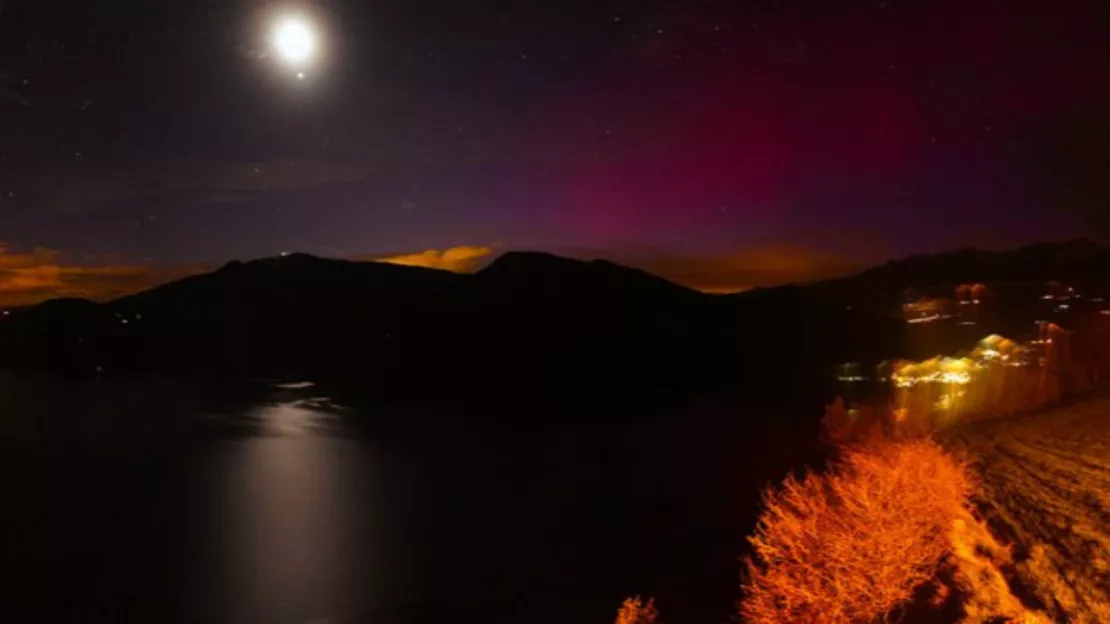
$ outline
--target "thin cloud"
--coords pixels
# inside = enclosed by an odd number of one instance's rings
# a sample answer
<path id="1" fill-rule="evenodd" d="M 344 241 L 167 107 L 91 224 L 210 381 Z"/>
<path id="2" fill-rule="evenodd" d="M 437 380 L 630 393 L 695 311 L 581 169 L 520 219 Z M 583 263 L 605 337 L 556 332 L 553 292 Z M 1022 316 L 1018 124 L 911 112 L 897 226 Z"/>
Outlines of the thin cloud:
<path id="1" fill-rule="evenodd" d="M 108 300 L 143 290 L 198 271 L 199 267 L 162 267 L 156 268 L 138 265 L 111 264 L 88 266 L 65 262 L 59 253 L 46 249 L 37 249 L 28 253 L 16 253 L 0 245 L 0 305 L 5 307 L 30 305 L 51 299 L 74 297 L 95 300 Z"/>
<path id="2" fill-rule="evenodd" d="M 442 250 L 428 250 L 421 252 L 395 255 L 384 257 L 372 258 L 376 261 L 400 265 L 439 269 L 462 273 L 473 272 L 483 265 L 493 253 L 492 247 L 463 245 Z"/>

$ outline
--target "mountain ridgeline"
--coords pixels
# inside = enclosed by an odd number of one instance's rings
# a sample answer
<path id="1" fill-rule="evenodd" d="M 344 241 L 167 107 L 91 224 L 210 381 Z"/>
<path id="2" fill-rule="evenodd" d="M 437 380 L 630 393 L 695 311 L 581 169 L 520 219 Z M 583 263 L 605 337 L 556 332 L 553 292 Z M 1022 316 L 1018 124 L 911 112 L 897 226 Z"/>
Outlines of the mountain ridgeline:
<path id="1" fill-rule="evenodd" d="M 840 302 L 895 314 L 903 293 L 908 289 L 933 288 L 979 282 L 996 286 L 1027 284 L 1042 284 L 1052 281 L 1062 281 L 1090 292 L 1105 292 L 1110 286 L 1110 248 L 1085 238 L 1055 243 L 1038 243 L 1007 251 L 989 251 L 974 249 L 963 249 L 951 252 L 911 256 L 902 260 L 892 260 L 853 276 L 823 281 L 806 288 L 810 294 L 824 300 Z"/>
<path id="2" fill-rule="evenodd" d="M 602 261 L 584 262 L 541 253 L 507 253 L 478 273 L 462 275 L 439 270 L 327 259 L 300 254 L 227 264 L 220 269 L 102 304 L 79 300 L 55 300 L 0 318 L 0 368 L 86 375 L 153 373 L 245 378 L 308 378 L 397 399 L 435 399 L 463 395 L 515 397 L 650 396 L 732 393 L 756 400 L 825 391 L 835 361 L 884 354 L 898 343 L 902 325 L 894 319 L 868 315 L 810 298 L 803 289 L 789 287 L 729 296 L 704 295 L 641 271 Z"/>

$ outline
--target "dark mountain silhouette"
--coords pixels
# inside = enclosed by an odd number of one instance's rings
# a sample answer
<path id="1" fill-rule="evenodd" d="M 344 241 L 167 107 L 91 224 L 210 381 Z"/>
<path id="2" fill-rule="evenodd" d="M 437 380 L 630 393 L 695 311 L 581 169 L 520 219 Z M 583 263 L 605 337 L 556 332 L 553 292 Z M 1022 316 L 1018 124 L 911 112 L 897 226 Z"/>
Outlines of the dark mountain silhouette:
<path id="1" fill-rule="evenodd" d="M 618 302 L 630 297 L 655 297 L 661 300 L 669 298 L 693 298 L 696 292 L 641 270 L 622 266 L 605 260 L 581 261 L 541 252 L 507 252 L 478 273 L 479 279 L 496 288 L 513 291 L 513 295 L 544 296 L 562 299 L 569 295 L 595 297 L 608 301 Z"/>
<path id="2" fill-rule="evenodd" d="M 194 276 L 105 304 L 59 300 L 12 313 L 0 321 L 0 366 L 82 374 L 162 373 L 232 377 L 312 378 L 373 395 L 432 400 L 460 395 L 550 397 L 746 393 L 752 399 L 822 392 L 835 362 L 842 358 L 878 356 L 898 343 L 901 324 L 817 301 L 798 288 L 774 289 L 732 298 L 701 294 L 638 270 L 603 261 L 584 262 L 541 253 L 508 253 L 474 275 L 378 263 L 331 260 L 300 254 L 229 264 L 212 273 Z"/>
<path id="3" fill-rule="evenodd" d="M 898 311 L 905 289 L 950 286 L 970 282 L 1034 284 L 1055 279 L 1095 290 L 1110 285 L 1110 249 L 1089 240 L 1036 244 L 1007 252 L 967 250 L 895 260 L 850 277 L 799 287 L 768 288 L 730 296 L 704 295 L 644 272 L 605 261 L 586 262 L 540 253 L 508 253 L 474 275 L 378 263 L 333 260 L 298 254 L 228 264 L 214 272 L 188 278 L 104 304 L 75 300 L 56 300 L 0 317 L 0 367 L 90 375 L 157 373 L 227 377 L 311 378 L 376 396 L 432 400 L 459 396 L 550 397 L 738 394 L 755 403 L 827 393 L 836 362 L 922 355 L 908 349 Z"/>
<path id="4" fill-rule="evenodd" d="M 1103 291 L 1110 287 L 1110 248 L 1085 238 L 1055 243 L 1038 243 L 1008 251 L 988 251 L 966 249 L 945 253 L 912 256 L 902 260 L 894 260 L 852 276 L 824 281 L 807 287 L 809 293 L 821 299 L 863 307 L 873 311 L 894 314 L 898 314 L 902 293 L 907 289 L 954 287 L 960 284 L 980 282 L 993 285 L 1030 284 L 1058 281 L 1095 291 Z"/>

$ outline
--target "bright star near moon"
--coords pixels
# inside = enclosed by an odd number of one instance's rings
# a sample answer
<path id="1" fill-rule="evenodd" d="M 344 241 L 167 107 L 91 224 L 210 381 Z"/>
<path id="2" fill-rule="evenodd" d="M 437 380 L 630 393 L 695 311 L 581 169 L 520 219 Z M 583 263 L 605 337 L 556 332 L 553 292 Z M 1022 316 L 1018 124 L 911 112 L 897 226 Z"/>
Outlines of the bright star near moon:
<path id="1" fill-rule="evenodd" d="M 313 25 L 304 18 L 297 16 L 286 16 L 276 21 L 272 34 L 272 43 L 279 57 L 292 66 L 297 67 L 302 67 L 309 63 L 316 54 L 317 44 L 317 37 Z"/>

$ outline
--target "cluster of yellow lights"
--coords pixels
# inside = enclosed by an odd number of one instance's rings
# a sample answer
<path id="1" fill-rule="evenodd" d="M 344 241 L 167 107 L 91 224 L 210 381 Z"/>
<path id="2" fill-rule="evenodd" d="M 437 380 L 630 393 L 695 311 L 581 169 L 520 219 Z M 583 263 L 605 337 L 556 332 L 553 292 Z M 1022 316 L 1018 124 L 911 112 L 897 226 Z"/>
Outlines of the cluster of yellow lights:
<path id="1" fill-rule="evenodd" d="M 971 371 L 977 364 L 969 358 L 955 358 L 939 357 L 917 363 L 905 363 L 892 376 L 892 380 L 898 388 L 908 388 L 922 383 L 965 384 L 971 382 Z"/>
<path id="2" fill-rule="evenodd" d="M 973 353 L 971 358 L 984 362 L 1001 362 L 1004 366 L 1017 367 L 1027 366 L 1030 354 L 1028 349 L 1015 341 L 993 334 L 980 341 L 979 345 Z M 1036 344 L 1037 340 L 1031 343 Z"/>
<path id="3" fill-rule="evenodd" d="M 1001 364 L 1005 366 L 1021 367 L 1026 366 L 1026 349 L 1014 341 L 994 334 L 981 340 L 970 356 L 958 358 L 938 357 L 920 362 L 908 362 L 900 364 L 891 377 L 892 382 L 899 388 L 910 388 L 920 384 L 966 385 L 970 383 L 974 374 L 992 364 Z M 1041 341 L 1033 341 L 1035 345 Z"/>

